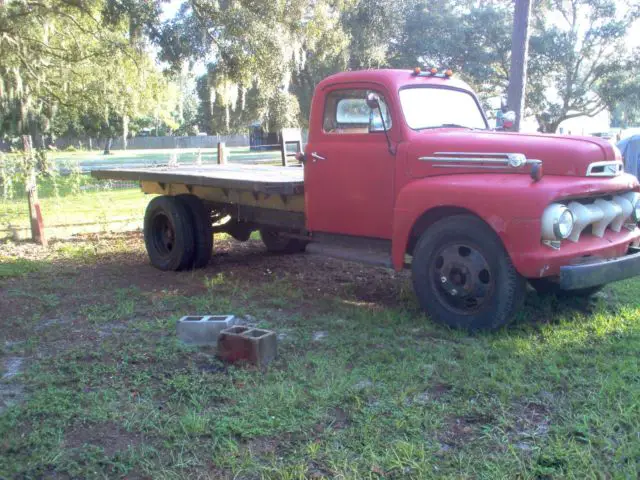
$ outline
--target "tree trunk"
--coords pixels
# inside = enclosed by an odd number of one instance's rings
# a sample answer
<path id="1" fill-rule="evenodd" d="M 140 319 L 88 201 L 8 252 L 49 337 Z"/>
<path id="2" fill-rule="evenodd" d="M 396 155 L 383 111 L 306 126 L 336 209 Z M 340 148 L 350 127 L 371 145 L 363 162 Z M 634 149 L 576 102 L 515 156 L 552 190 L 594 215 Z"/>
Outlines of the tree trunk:
<path id="1" fill-rule="evenodd" d="M 106 155 L 110 154 L 111 153 L 112 137 L 107 137 L 105 144 L 104 153 Z"/>
<path id="2" fill-rule="evenodd" d="M 126 150 L 127 148 L 128 126 L 129 124 L 129 118 L 126 114 L 123 117 L 123 150 Z"/>
<path id="3" fill-rule="evenodd" d="M 555 133 L 563 119 L 557 119 L 553 120 L 547 119 L 546 120 L 540 116 L 537 116 L 536 118 L 540 127 L 539 130 L 542 133 Z"/>
<path id="4" fill-rule="evenodd" d="M 547 126 L 547 133 L 556 133 L 557 130 L 562 120 L 558 120 L 554 122 L 550 122 Z"/>
<path id="5" fill-rule="evenodd" d="M 39 125 L 36 119 L 32 118 L 30 114 L 28 122 L 29 130 L 32 141 L 32 145 L 34 149 L 38 150 L 43 148 L 43 136 L 40 130 Z"/>

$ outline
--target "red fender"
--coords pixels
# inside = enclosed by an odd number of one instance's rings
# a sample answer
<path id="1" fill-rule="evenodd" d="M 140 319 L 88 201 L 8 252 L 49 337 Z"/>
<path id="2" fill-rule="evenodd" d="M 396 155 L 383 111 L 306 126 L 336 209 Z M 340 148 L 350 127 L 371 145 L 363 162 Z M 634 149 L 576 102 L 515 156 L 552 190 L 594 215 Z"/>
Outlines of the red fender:
<path id="1" fill-rule="evenodd" d="M 638 183 L 635 177 L 625 174 L 605 180 L 598 178 L 558 176 L 546 176 L 536 183 L 527 174 L 462 174 L 422 178 L 409 183 L 398 193 L 395 205 L 392 238 L 392 264 L 397 271 L 404 267 L 404 259 L 413 226 L 426 213 L 439 207 L 453 207 L 469 211 L 484 220 L 500 237 L 516 268 L 524 276 L 530 278 L 557 274 L 560 264 L 572 256 L 584 255 L 586 244 L 582 242 L 563 244 L 562 250 L 554 251 L 540 242 L 540 219 L 546 206 L 554 201 L 572 197 L 584 198 L 590 195 L 637 189 Z M 612 256 L 622 249 L 622 244 L 630 239 L 620 237 L 615 243 L 618 248 L 611 251 Z M 600 248 L 613 248 L 612 243 L 598 239 Z"/>

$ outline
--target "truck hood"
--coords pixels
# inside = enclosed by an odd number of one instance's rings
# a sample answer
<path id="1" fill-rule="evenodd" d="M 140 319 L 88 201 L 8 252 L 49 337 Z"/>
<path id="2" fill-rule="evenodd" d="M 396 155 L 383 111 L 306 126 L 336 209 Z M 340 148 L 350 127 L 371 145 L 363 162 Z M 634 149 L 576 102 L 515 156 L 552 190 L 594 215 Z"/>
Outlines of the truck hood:
<path id="1" fill-rule="evenodd" d="M 541 160 L 545 175 L 578 176 L 596 175 L 601 176 L 611 176 L 622 172 L 622 162 L 610 142 L 594 137 L 563 136 L 544 134 L 528 134 L 487 131 L 472 131 L 460 129 L 439 129 L 417 132 L 410 141 L 409 152 L 409 174 L 413 177 L 418 177 L 451 173 L 498 173 L 501 169 L 500 165 L 482 162 L 482 158 L 492 158 L 491 153 L 495 153 L 497 158 L 504 157 L 508 154 L 522 154 L 529 160 Z M 462 162 L 437 162 L 442 157 L 464 158 Z M 527 165 L 517 168 L 517 172 L 528 173 L 531 167 Z M 596 162 L 607 162 L 607 166 L 592 166 Z M 514 167 L 504 166 L 504 171 L 513 171 Z"/>

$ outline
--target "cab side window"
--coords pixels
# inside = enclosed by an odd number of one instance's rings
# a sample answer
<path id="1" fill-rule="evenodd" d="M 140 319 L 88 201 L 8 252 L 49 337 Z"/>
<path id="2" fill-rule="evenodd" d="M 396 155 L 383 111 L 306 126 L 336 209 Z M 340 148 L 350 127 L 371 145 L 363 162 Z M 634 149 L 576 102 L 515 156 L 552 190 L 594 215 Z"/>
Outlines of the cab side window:
<path id="1" fill-rule="evenodd" d="M 371 90 L 363 89 L 348 89 L 334 91 L 328 94 L 326 99 L 323 122 L 324 132 L 330 134 L 367 134 L 384 131 L 383 122 L 380 113 L 381 109 L 384 118 L 384 125 L 388 131 L 392 124 L 386 101 L 380 93 L 374 91 L 379 97 L 380 110 L 369 108 L 366 99 Z"/>

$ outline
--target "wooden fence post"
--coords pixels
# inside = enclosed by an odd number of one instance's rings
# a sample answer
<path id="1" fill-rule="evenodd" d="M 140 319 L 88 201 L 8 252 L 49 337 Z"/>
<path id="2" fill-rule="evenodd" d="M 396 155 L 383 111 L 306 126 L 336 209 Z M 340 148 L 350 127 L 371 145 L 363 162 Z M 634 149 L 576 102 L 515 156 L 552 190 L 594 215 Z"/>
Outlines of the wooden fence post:
<path id="1" fill-rule="evenodd" d="M 26 187 L 28 198 L 30 221 L 32 240 L 41 245 L 47 247 L 47 241 L 44 232 L 44 227 L 42 215 L 37 192 L 37 186 L 35 166 L 33 160 L 32 144 L 30 135 L 23 135 L 23 143 L 25 155 L 29 158 L 29 171 L 27 176 Z"/>
<path id="2" fill-rule="evenodd" d="M 227 163 L 225 147 L 225 142 L 218 142 L 217 147 L 217 156 L 218 154 L 217 163 L 220 164 L 225 164 Z"/>

